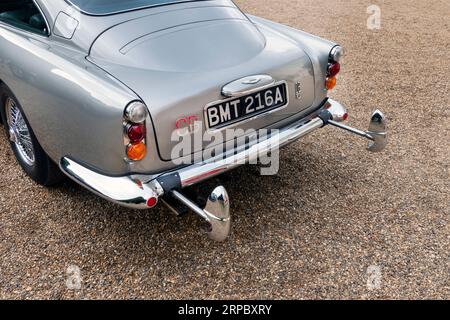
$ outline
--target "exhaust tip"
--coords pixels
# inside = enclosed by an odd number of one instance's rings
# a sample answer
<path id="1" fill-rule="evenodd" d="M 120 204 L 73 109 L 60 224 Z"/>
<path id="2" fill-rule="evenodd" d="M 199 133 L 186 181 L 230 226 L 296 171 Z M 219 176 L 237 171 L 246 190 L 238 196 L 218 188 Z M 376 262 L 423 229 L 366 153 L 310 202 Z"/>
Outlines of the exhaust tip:
<path id="1" fill-rule="evenodd" d="M 368 133 L 373 139 L 373 141 L 369 142 L 368 150 L 375 153 L 383 151 L 386 147 L 388 142 L 387 123 L 387 120 L 384 114 L 381 111 L 377 110 L 373 113 L 370 123 Z"/>
<path id="2" fill-rule="evenodd" d="M 225 241 L 229 237 L 231 229 L 230 203 L 228 194 L 226 190 L 223 186 L 219 186 L 212 192 L 208 199 L 204 212 L 207 215 L 210 226 L 208 229 L 207 233 L 210 239 L 214 241 L 221 242 Z"/>

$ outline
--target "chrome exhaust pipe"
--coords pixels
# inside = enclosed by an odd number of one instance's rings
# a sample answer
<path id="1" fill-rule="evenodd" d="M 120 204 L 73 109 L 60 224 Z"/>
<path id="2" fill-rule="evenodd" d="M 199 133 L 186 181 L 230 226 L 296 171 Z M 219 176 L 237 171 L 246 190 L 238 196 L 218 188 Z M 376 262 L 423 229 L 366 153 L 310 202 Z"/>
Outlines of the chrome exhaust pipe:
<path id="1" fill-rule="evenodd" d="M 375 152 L 374 153 L 383 151 L 386 147 L 388 142 L 387 123 L 387 119 L 381 111 L 377 110 L 373 113 L 371 118 L 368 131 L 362 131 L 358 129 L 353 128 L 343 124 L 337 121 L 331 119 L 326 119 L 326 117 L 321 116 L 325 123 L 347 131 L 370 140 L 369 144 L 367 149 L 371 152 Z"/>
<path id="2" fill-rule="evenodd" d="M 209 196 L 205 209 L 201 209 L 199 206 L 179 192 L 175 190 L 171 191 L 171 195 L 193 211 L 195 213 L 208 223 L 208 227 L 206 232 L 211 240 L 219 242 L 225 241 L 228 237 L 231 231 L 230 203 L 228 194 L 226 190 L 223 186 L 219 186 Z"/>
<path id="3" fill-rule="evenodd" d="M 376 110 L 372 116 L 369 128 L 368 134 L 373 138 L 372 142 L 369 142 L 368 150 L 372 152 L 379 152 L 383 151 L 386 147 L 388 142 L 387 123 L 386 117 L 384 115 L 380 110 Z"/>

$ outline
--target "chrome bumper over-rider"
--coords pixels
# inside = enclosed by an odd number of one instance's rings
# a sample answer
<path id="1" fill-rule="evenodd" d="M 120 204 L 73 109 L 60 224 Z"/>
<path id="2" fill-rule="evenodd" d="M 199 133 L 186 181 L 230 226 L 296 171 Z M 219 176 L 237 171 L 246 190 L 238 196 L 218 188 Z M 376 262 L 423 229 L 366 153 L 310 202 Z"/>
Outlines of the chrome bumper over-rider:
<path id="1" fill-rule="evenodd" d="M 204 209 L 201 208 L 182 194 L 182 189 L 211 178 L 256 159 L 259 155 L 267 153 L 293 142 L 302 137 L 314 131 L 327 125 L 331 125 L 366 138 L 370 141 L 368 150 L 374 152 L 382 151 L 385 147 L 387 142 L 387 136 L 386 119 L 380 111 L 376 111 L 371 118 L 369 131 L 363 131 L 346 126 L 341 123 L 347 116 L 347 109 L 336 101 L 329 99 L 313 118 L 303 119 L 280 130 L 269 138 L 241 151 L 224 158 L 220 156 L 176 170 L 143 179 L 132 176 L 116 177 L 105 176 L 88 169 L 70 158 L 63 158 L 60 163 L 61 169 L 73 180 L 100 196 L 108 200 L 130 208 L 139 209 L 147 209 L 156 205 L 158 199 L 164 196 L 169 196 L 192 210 L 209 224 L 208 234 L 211 239 L 218 241 L 224 241 L 229 236 L 231 219 L 229 211 L 229 197 L 224 187 L 217 187 L 210 196 Z"/>

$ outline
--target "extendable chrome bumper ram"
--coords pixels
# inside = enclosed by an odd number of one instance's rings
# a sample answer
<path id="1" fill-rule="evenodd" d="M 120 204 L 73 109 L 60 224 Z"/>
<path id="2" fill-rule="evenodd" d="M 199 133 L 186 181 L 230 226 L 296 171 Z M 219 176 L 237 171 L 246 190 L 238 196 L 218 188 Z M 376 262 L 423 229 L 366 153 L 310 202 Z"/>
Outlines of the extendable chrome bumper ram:
<path id="1" fill-rule="evenodd" d="M 311 117 L 301 120 L 282 129 L 265 140 L 261 141 L 238 153 L 233 153 L 227 157 L 220 156 L 176 170 L 154 176 L 139 177 L 135 176 L 113 177 L 103 175 L 90 170 L 70 158 L 63 158 L 60 163 L 61 168 L 70 178 L 103 198 L 127 207 L 138 209 L 147 209 L 155 206 L 160 197 L 169 196 L 178 201 L 196 213 L 210 225 L 208 233 L 213 240 L 222 241 L 229 237 L 231 218 L 229 211 L 229 198 L 225 188 L 219 187 L 214 190 L 209 198 L 204 210 L 181 193 L 183 188 L 193 185 L 255 160 L 261 155 L 267 154 L 329 124 L 366 138 L 370 140 L 369 151 L 376 152 L 382 151 L 385 147 L 387 142 L 386 119 L 380 111 L 376 111 L 371 118 L 369 130 L 365 132 L 341 124 L 347 117 L 347 110 L 339 103 L 329 99 L 322 108 Z"/>

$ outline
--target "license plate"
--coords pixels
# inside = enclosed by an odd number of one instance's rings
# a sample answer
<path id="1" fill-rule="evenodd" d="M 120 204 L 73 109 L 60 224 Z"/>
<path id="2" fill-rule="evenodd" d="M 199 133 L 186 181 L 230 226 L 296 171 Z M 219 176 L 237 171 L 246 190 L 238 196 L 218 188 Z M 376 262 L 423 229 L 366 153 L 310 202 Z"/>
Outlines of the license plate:
<path id="1" fill-rule="evenodd" d="M 262 90 L 236 98 L 234 98 L 211 104 L 206 107 L 205 112 L 206 119 L 209 129 L 213 129 L 222 128 L 241 121 L 257 116 L 266 112 L 280 108 L 288 104 L 287 91 L 287 87 L 286 83 L 281 83 Z"/>

